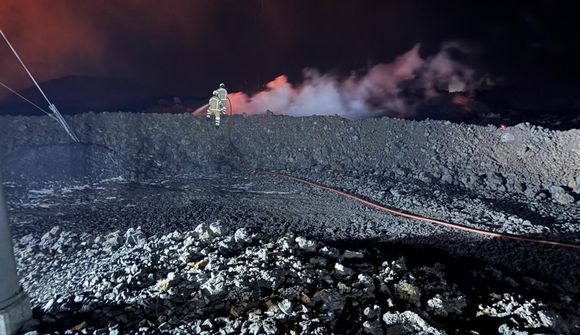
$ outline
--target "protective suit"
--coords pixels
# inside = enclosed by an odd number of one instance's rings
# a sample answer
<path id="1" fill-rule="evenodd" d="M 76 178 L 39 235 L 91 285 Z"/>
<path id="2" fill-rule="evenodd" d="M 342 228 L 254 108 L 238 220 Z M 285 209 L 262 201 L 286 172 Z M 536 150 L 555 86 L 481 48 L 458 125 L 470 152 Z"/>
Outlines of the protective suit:
<path id="1" fill-rule="evenodd" d="M 219 87 L 216 91 L 217 91 L 218 97 L 223 107 L 223 114 L 226 114 L 226 112 L 228 104 L 227 97 L 228 93 L 223 83 L 221 83 L 220 82 Z"/>
<path id="2" fill-rule="evenodd" d="M 208 106 L 209 104 L 206 117 L 208 121 L 209 119 L 210 121 L 212 113 L 215 117 L 215 126 L 218 127 L 220 126 L 220 114 L 225 113 L 225 108 L 222 104 L 218 96 L 218 91 L 213 91 L 213 96 L 210 98 Z"/>

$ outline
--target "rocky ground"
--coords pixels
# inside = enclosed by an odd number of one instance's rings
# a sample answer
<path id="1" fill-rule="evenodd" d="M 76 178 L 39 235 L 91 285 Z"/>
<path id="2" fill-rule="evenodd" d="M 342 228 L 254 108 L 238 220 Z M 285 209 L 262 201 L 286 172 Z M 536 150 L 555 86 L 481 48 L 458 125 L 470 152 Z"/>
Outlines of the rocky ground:
<path id="1" fill-rule="evenodd" d="M 174 268 L 160 254 L 179 258 L 185 248 L 168 236 L 190 236 L 191 243 L 202 243 L 200 248 L 220 245 L 224 236 L 213 236 L 209 225 L 219 226 L 220 235 L 234 235 L 240 227 L 260 237 L 252 239 L 254 248 L 263 249 L 272 242 L 275 249 L 279 239 L 288 240 L 297 250 L 295 236 L 321 240 L 328 246 L 365 254 L 364 261 L 354 258 L 341 265 L 357 269 L 362 268 L 378 274 L 384 261 L 402 258 L 415 267 L 436 267 L 444 278 L 452 277 L 454 285 L 469 287 L 460 292 L 472 292 L 463 309 L 473 312 L 452 318 L 433 315 L 428 309 L 430 297 L 415 305 L 391 305 L 385 295 L 371 299 L 384 314 L 390 310 L 403 325 L 398 326 L 362 317 L 358 305 L 348 310 L 350 329 L 342 323 L 331 325 L 344 317 L 332 313 L 321 321 L 319 333 L 363 333 L 363 322 L 375 321 L 371 334 L 383 331 L 395 334 L 432 333 L 438 331 L 453 334 L 518 333 L 511 330 L 550 333 L 575 333 L 580 322 L 577 303 L 580 299 L 577 250 L 483 238 L 397 217 L 367 208 L 349 200 L 293 182 L 266 175 L 238 172 L 226 174 L 189 175 L 145 183 L 138 183 L 117 179 L 91 185 L 47 184 L 42 188 L 33 190 L 10 183 L 6 185 L 13 220 L 17 255 L 23 282 L 33 301 L 40 324 L 35 327 L 39 333 L 50 330 L 66 331 L 81 325 L 88 333 L 99 327 L 111 331 L 103 320 L 111 317 L 108 313 L 122 314 L 122 309 L 101 298 L 106 295 L 120 305 L 145 288 L 141 286 L 124 285 L 125 292 L 112 289 L 120 283 L 102 284 L 110 290 L 95 297 L 96 283 L 135 265 L 141 270 L 143 257 L 157 260 L 154 266 L 147 266 L 148 271 L 155 274 L 155 284 L 168 273 L 188 270 Z M 485 194 L 462 193 L 449 185 L 434 183 L 427 192 L 423 183 L 412 184 L 382 177 L 382 183 L 367 177 L 366 182 L 343 175 L 321 174 L 320 180 L 386 204 L 491 230 L 564 239 L 569 242 L 579 242 L 568 226 L 574 227 L 574 208 L 568 212 L 565 206 L 551 202 L 528 203 L 530 210 L 510 213 L 496 203 L 503 199 L 488 199 Z M 148 299 L 130 322 L 114 322 L 109 326 L 122 332 L 138 329 L 135 322 L 150 319 L 146 327 L 153 333 L 163 323 L 167 308 L 152 314 Z M 551 324 L 528 326 L 510 313 L 524 305 L 528 309 L 539 302 L 555 318 Z M 250 262 L 254 254 L 243 245 L 221 256 L 237 260 L 238 271 L 245 267 L 266 274 L 279 268 L 276 263 Z M 215 332 L 219 329 L 240 333 L 242 328 L 231 328 L 224 322 L 187 330 L 188 322 L 164 324 L 162 330 L 181 332 Z M 250 313 L 234 319 L 220 299 L 212 304 L 197 307 L 206 319 L 214 320 L 220 316 L 243 323 Z M 300 324 L 304 319 L 279 319 L 272 315 L 273 325 L 284 332 L 291 330 L 308 334 L 316 331 Z M 255 293 L 253 281 L 244 286 L 254 303 L 285 300 L 274 292 L 261 290 Z M 338 289 L 339 279 L 326 283 L 327 274 L 317 272 L 315 267 L 304 279 L 309 284 Z M 127 239 L 137 227 L 150 246 L 146 256 Z M 298 252 L 295 259 L 308 265 L 317 253 L 311 250 L 307 253 Z M 420 292 L 429 291 L 432 284 L 421 280 L 412 282 Z M 479 307 L 494 308 L 495 317 L 478 316 Z M 197 315 L 176 314 L 174 320 L 202 319 Z M 86 317 L 94 310 L 104 310 L 100 321 Z M 79 296 L 93 297 L 88 307 L 78 304 Z M 270 278 L 282 281 L 288 274 L 276 272 Z M 332 277 L 332 257 L 324 267 Z M 357 301 L 340 290 L 342 299 Z M 58 310 L 61 303 L 69 306 L 65 313 Z M 56 305 L 51 312 L 42 309 L 48 304 Z M 170 298 L 166 303 L 181 306 L 182 301 L 172 302 Z M 535 212 L 543 214 L 526 218 L 526 214 Z M 327 313 L 323 302 L 318 313 Z M 342 284 L 354 285 L 354 277 Z M 235 285 L 228 278 L 223 285 Z M 506 196 L 502 202 L 516 201 Z M 197 256 L 192 261 L 203 261 L 203 257 Z M 317 243 L 316 251 L 324 243 Z M 261 332 L 255 324 L 252 329 Z"/>
<path id="2" fill-rule="evenodd" d="M 487 188 L 499 192 L 517 193 L 532 199 L 537 196 L 550 197 L 564 205 L 580 201 L 580 130 L 554 131 L 524 123 L 505 128 L 475 126 L 441 121 L 412 121 L 388 118 L 357 120 L 348 120 L 337 117 L 292 117 L 264 115 L 250 117 L 236 116 L 232 118 L 231 139 L 249 163 L 255 167 L 286 171 L 307 170 L 316 172 L 328 170 L 364 175 L 397 173 L 416 180 L 438 180 L 469 189 Z M 65 133 L 48 117 L 0 117 L 0 155 L 4 160 L 4 179 L 25 182 L 58 178 L 88 178 L 94 181 L 121 175 L 132 180 L 156 179 L 203 170 L 210 170 L 226 172 L 235 167 L 229 144 L 228 127 L 216 130 L 202 118 L 183 114 L 171 115 L 116 113 L 88 113 L 74 116 L 70 121 L 83 144 L 71 145 Z"/>
<path id="3" fill-rule="evenodd" d="M 123 233 L 117 231 L 106 235 L 78 234 L 55 227 L 38 239 L 30 235 L 21 238 L 16 246 L 25 288 L 32 294 L 36 319 L 27 326 L 28 333 L 63 332 L 70 334 L 168 333 L 183 334 L 481 334 L 575 333 L 579 331 L 578 299 L 555 285 L 529 277 L 513 277 L 493 267 L 472 263 L 436 262 L 430 257 L 401 256 L 406 250 L 400 249 L 393 253 L 368 246 L 352 248 L 341 244 L 326 244 L 291 234 L 276 239 L 256 237 L 243 227 L 230 234 L 217 222 L 201 225 L 190 231 L 148 236 L 141 229 L 130 229 Z M 45 289 L 67 281 L 73 281 L 76 289 L 57 289 L 54 293 Z"/>
<path id="4" fill-rule="evenodd" d="M 45 118 L 0 118 L 0 148 L 22 282 L 34 303 L 36 321 L 28 329 L 38 332 L 100 333 L 161 332 L 185 333 L 418 334 L 573 334 L 580 333 L 580 252 L 576 249 L 488 238 L 396 217 L 324 191 L 284 179 L 243 169 L 229 144 L 226 128 L 216 130 L 199 118 L 177 115 L 104 114 L 77 115 L 72 123 L 86 143 L 72 146 Z M 334 118 L 293 118 L 262 116 L 233 118 L 232 139 L 249 164 L 296 175 L 348 191 L 381 204 L 485 230 L 580 244 L 580 132 L 554 132 L 524 124 L 506 129 L 390 119 L 351 121 Z"/>

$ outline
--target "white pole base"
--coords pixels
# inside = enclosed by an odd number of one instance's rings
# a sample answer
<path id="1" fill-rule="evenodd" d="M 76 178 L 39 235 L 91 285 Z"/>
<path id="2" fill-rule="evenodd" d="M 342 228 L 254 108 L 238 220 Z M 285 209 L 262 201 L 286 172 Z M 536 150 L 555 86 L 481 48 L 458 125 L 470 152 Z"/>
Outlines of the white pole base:
<path id="1" fill-rule="evenodd" d="M 17 334 L 22 327 L 32 316 L 31 306 L 28 298 L 22 291 L 14 298 L 11 304 L 0 310 L 0 335 L 12 335 Z"/>

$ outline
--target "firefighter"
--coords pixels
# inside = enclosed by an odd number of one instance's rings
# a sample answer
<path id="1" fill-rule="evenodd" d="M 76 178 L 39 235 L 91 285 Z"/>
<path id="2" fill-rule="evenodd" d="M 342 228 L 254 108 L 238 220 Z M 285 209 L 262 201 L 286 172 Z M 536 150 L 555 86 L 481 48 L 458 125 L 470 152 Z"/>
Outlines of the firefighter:
<path id="1" fill-rule="evenodd" d="M 218 97 L 223 107 L 223 113 L 225 116 L 228 103 L 227 98 L 228 93 L 223 83 L 220 83 L 219 86 L 220 87 L 216 90 L 218 94 Z"/>
<path id="2" fill-rule="evenodd" d="M 225 108 L 222 104 L 218 96 L 218 92 L 219 91 L 215 90 L 212 96 L 209 101 L 206 118 L 209 121 L 211 118 L 212 113 L 215 117 L 215 124 L 216 128 L 220 126 L 220 114 L 224 113 L 225 112 Z"/>

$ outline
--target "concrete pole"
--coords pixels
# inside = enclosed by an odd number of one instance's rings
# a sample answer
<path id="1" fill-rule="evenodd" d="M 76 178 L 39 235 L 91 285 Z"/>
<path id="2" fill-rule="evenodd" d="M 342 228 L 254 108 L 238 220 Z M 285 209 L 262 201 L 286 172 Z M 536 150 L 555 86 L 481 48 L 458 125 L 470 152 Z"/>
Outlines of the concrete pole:
<path id="1" fill-rule="evenodd" d="M 11 235 L 8 219 L 7 207 L 5 201 L 3 190 L 1 176 L 0 179 L 0 335 L 11 335 L 16 334 L 19 330 L 32 316 L 30 304 L 19 283 L 17 275 Z"/>

